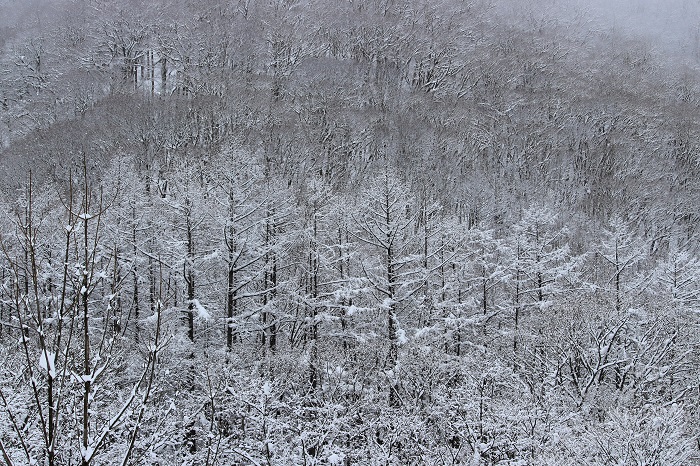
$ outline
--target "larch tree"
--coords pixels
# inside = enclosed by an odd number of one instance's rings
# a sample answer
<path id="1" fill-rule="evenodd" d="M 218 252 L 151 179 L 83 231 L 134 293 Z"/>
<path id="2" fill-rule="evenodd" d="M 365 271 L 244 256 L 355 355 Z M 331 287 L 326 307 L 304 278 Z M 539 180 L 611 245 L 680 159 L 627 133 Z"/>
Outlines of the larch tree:
<path id="1" fill-rule="evenodd" d="M 546 310 L 564 293 L 575 289 L 580 283 L 579 270 L 581 258 L 571 254 L 568 242 L 568 232 L 566 227 L 560 224 L 557 214 L 545 206 L 536 205 L 530 207 L 523 212 L 521 220 L 515 224 L 513 235 L 510 239 L 510 270 L 514 315 L 514 348 L 516 348 L 521 321 L 524 317 L 535 317 L 539 311 Z"/>
<path id="2" fill-rule="evenodd" d="M 112 328 L 112 309 L 121 290 L 105 283 L 113 276 L 116 262 L 112 256 L 114 249 L 103 237 L 105 203 L 101 194 L 93 190 L 84 170 L 82 184 L 76 184 L 71 177 L 63 199 L 64 213 L 51 197 L 39 196 L 31 182 L 15 225 L 16 233 L 23 241 L 20 250 L 9 249 L 6 236 L 2 238 L 4 265 L 12 276 L 3 286 L 11 286 L 10 303 L 24 369 L 30 377 L 30 384 L 12 388 L 9 379 L 0 386 L 4 414 L 9 419 L 17 448 L 9 449 L 0 441 L 4 459 L 9 465 L 23 463 L 34 464 L 38 462 L 52 466 L 74 461 L 86 466 L 102 461 L 109 456 L 127 454 L 133 446 L 116 450 L 108 439 L 123 435 L 125 423 L 135 420 L 134 409 L 144 410 L 152 390 L 158 353 L 162 348 L 157 336 L 146 359 L 136 358 L 126 364 L 122 353 L 128 345 Z M 9 403 L 8 394 L 26 391 L 32 408 L 27 414 L 38 427 L 38 436 L 26 432 L 22 425 L 31 419 L 18 421 L 16 407 Z M 136 378 L 121 387 L 115 377 L 114 365 L 121 365 Z"/>
<path id="3" fill-rule="evenodd" d="M 399 314 L 403 309 L 401 317 L 410 318 L 412 309 L 406 307 L 408 302 L 421 287 L 419 268 L 420 249 L 414 236 L 415 224 L 418 213 L 408 191 L 398 178 L 398 174 L 385 167 L 383 172 L 371 182 L 364 194 L 364 204 L 358 218 L 354 218 L 356 239 L 366 247 L 362 268 L 366 278 L 370 283 L 370 294 L 380 312 L 385 315 L 387 324 L 386 331 L 387 347 L 383 367 L 387 370 L 389 405 L 396 406 L 400 405 L 399 382 L 399 347 L 406 339 L 405 331 L 401 326 Z"/>
<path id="4" fill-rule="evenodd" d="M 618 216 L 609 220 L 609 225 L 604 231 L 598 247 L 597 256 L 603 261 L 604 281 L 599 287 L 610 295 L 617 313 L 623 313 L 632 303 L 633 292 L 642 285 L 637 267 L 647 256 L 647 245 L 633 233 L 631 225 Z"/>
<path id="5" fill-rule="evenodd" d="M 265 199 L 260 193 L 257 184 L 262 180 L 259 168 L 250 158 L 249 154 L 237 152 L 223 154 L 213 160 L 215 181 L 218 185 L 213 189 L 212 196 L 216 196 L 217 209 L 223 213 L 214 217 L 221 231 L 223 249 L 222 254 L 226 271 L 225 288 L 225 320 L 226 349 L 231 351 L 235 342 L 245 332 L 244 303 L 255 296 L 253 285 L 262 272 L 261 263 L 265 257 L 259 248 L 257 233 L 264 223 L 264 211 Z"/>

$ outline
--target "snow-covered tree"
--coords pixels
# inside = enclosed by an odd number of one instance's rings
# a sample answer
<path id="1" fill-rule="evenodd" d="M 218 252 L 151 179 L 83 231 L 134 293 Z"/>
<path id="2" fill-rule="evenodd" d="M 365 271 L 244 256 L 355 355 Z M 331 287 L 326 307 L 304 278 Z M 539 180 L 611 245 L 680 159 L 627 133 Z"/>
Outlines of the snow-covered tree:
<path id="1" fill-rule="evenodd" d="M 410 301 L 421 286 L 419 263 L 419 247 L 413 235 L 417 215 L 414 204 L 406 188 L 395 173 L 386 168 L 383 173 L 373 180 L 364 193 L 364 206 L 355 220 L 356 238 L 368 248 L 363 260 L 363 272 L 370 283 L 370 295 L 381 313 L 386 315 L 387 349 L 384 365 L 389 375 L 389 401 L 392 406 L 399 403 L 399 395 L 396 391 L 399 347 L 406 339 L 406 332 L 401 323 L 410 324 L 411 312 Z"/>
<path id="2" fill-rule="evenodd" d="M 513 300 L 515 335 L 514 345 L 517 345 L 518 333 L 521 321 L 524 317 L 537 316 L 538 312 L 551 306 L 566 293 L 575 290 L 580 284 L 579 274 L 580 258 L 573 256 L 569 249 L 567 228 L 559 223 L 557 214 L 545 206 L 531 206 L 523 212 L 521 220 L 515 224 L 510 242 L 509 279 Z"/>

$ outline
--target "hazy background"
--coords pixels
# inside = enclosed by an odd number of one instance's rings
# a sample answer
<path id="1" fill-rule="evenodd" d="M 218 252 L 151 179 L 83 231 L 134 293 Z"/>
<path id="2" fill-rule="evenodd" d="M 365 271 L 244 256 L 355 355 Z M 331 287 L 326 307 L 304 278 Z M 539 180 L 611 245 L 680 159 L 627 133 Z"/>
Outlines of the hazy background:
<path id="1" fill-rule="evenodd" d="M 651 45 L 669 48 L 677 52 L 683 50 L 695 50 L 698 44 L 700 21 L 700 2 L 696 0 L 545 0 L 535 1 L 497 0 L 466 2 L 490 5 L 496 11 L 513 14 L 520 19 L 544 19 L 552 21 L 562 21 L 589 32 L 614 32 L 627 34 L 631 37 L 648 39 Z M 71 0 L 1 0 L 0 5 L 0 26 L 21 29 L 31 26 L 36 26 L 38 21 L 51 22 L 61 10 L 98 8 L 109 5 L 127 8 L 143 3 L 138 1 Z M 150 2 L 170 5 L 178 2 L 166 1 Z M 306 2 L 300 1 L 300 7 Z"/>

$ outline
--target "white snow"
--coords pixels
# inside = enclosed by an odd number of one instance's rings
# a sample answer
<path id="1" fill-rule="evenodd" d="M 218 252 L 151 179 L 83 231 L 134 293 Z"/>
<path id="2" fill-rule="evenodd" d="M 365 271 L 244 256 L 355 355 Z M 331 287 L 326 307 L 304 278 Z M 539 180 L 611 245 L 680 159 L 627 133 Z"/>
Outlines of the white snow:
<path id="1" fill-rule="evenodd" d="M 388 310 L 397 303 L 396 302 L 395 300 L 387 297 L 383 301 L 380 305 L 379 308 L 382 310 Z"/>
<path id="2" fill-rule="evenodd" d="M 328 462 L 332 465 L 341 465 L 344 460 L 344 456 L 339 455 L 335 453 L 332 453 L 327 459 Z"/>
<path id="3" fill-rule="evenodd" d="M 90 446 L 89 447 L 85 448 L 81 446 L 81 455 L 83 459 L 83 460 L 88 461 L 93 458 L 94 452 L 94 447 Z"/>
<path id="4" fill-rule="evenodd" d="M 424 327 L 417 329 L 414 334 L 414 338 L 419 339 L 430 333 L 432 329 L 429 327 Z"/>
<path id="5" fill-rule="evenodd" d="M 39 365 L 43 370 L 47 371 L 51 378 L 56 378 L 55 364 L 55 360 L 56 356 L 55 353 L 47 351 L 42 351 L 40 357 L 39 361 Z"/>
<path id="6" fill-rule="evenodd" d="M 192 302 L 198 314 L 199 318 L 201 318 L 205 320 L 209 320 L 211 317 L 210 313 L 209 313 L 199 301 L 198 299 L 193 299 Z"/>
<path id="7" fill-rule="evenodd" d="M 75 372 L 71 371 L 71 374 L 77 383 L 81 384 L 88 383 L 88 382 L 92 383 L 93 378 L 92 374 L 87 375 L 79 374 Z"/>
<path id="8" fill-rule="evenodd" d="M 397 332 L 397 343 L 400 345 L 406 344 L 408 341 L 405 330 L 403 329 L 398 329 Z"/>

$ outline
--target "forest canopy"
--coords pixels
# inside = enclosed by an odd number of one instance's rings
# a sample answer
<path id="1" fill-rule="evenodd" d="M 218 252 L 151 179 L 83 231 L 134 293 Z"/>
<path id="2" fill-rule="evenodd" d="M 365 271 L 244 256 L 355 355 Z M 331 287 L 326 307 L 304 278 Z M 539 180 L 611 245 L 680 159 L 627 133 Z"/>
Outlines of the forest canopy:
<path id="1" fill-rule="evenodd" d="M 4 0 L 0 2 L 0 456 L 6 465 L 349 464 L 690 464 L 700 461 L 699 363 L 700 261 L 698 256 L 700 189 L 699 105 L 700 7 L 693 1 L 329 0 L 156 0 Z"/>

